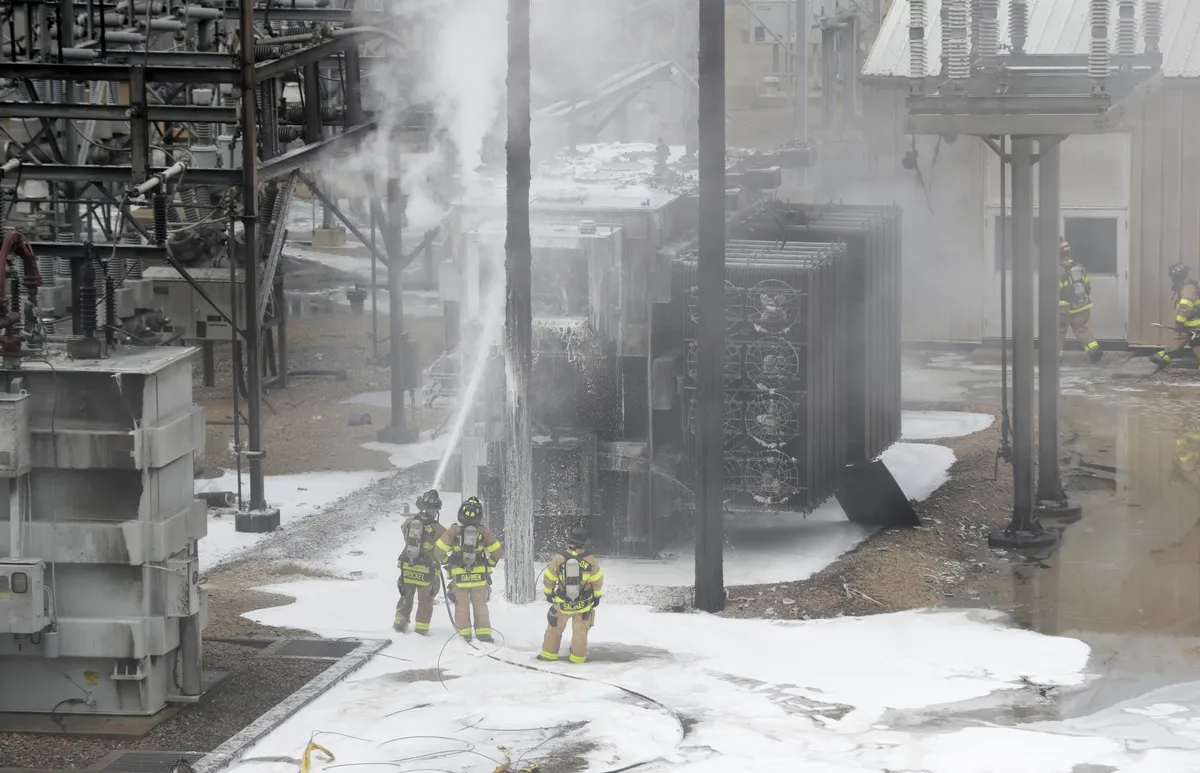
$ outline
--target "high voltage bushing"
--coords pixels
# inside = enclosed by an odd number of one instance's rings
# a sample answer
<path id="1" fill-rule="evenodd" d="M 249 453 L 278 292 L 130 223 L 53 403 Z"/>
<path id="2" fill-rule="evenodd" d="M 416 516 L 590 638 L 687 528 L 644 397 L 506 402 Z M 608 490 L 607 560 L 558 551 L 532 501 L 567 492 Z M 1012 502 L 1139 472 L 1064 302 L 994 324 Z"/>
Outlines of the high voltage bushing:
<path id="1" fill-rule="evenodd" d="M 280 43 L 276 44 L 269 43 L 256 45 L 255 50 L 255 57 L 256 61 L 263 61 L 280 58 L 289 53 L 303 49 L 310 44 L 304 43 Z"/>
<path id="2" fill-rule="evenodd" d="M 1137 37 L 1136 33 L 1135 0 L 1118 0 L 1118 15 L 1116 23 L 1116 53 L 1123 55 L 1132 55 L 1136 53 Z"/>
<path id="3" fill-rule="evenodd" d="M 943 0 L 939 13 L 940 19 L 940 74 L 943 78 L 950 74 L 950 58 L 953 47 L 952 39 L 953 25 L 951 21 L 951 7 L 954 0 Z"/>
<path id="4" fill-rule="evenodd" d="M 1088 58 L 1088 74 L 1094 80 L 1093 91 L 1102 93 L 1110 70 L 1111 60 L 1108 38 L 1108 30 L 1110 18 L 1110 0 L 1090 0 L 1089 15 L 1091 35 Z"/>
<path id="5" fill-rule="evenodd" d="M 1162 30 L 1162 5 L 1161 0 L 1143 0 L 1143 29 L 1145 40 L 1145 52 L 1153 54 L 1161 53 L 1159 46 Z"/>
<path id="6" fill-rule="evenodd" d="M 927 13 L 926 0 L 911 0 L 910 5 L 909 35 L 910 47 L 910 94 L 922 94 L 924 90 L 924 81 L 928 73 L 927 53 L 925 36 Z"/>
<path id="7" fill-rule="evenodd" d="M 1010 7 L 1009 16 L 1009 35 L 1013 54 L 1024 54 L 1028 30 L 1028 7 L 1025 0 L 1013 0 Z"/>
<path id="8" fill-rule="evenodd" d="M 154 235 L 156 246 L 162 247 L 165 246 L 168 236 L 168 202 L 165 193 L 160 190 L 155 192 L 152 199 Z"/>
<path id="9" fill-rule="evenodd" d="M 972 23 L 977 25 L 979 32 L 977 58 L 984 58 L 993 59 L 998 56 L 1000 47 L 999 0 L 977 0 L 977 4 L 972 17 Z"/>
<path id="10" fill-rule="evenodd" d="M 292 125 L 282 125 L 277 127 L 277 135 L 280 143 L 287 144 L 302 139 L 304 135 L 304 127 Z"/>
<path id="11" fill-rule="evenodd" d="M 968 78 L 970 74 L 970 55 L 968 35 L 969 31 L 969 20 L 967 0 L 949 0 L 948 5 L 949 11 L 947 19 L 950 29 L 949 40 L 950 50 L 947 60 L 949 68 L 948 75 L 951 79 L 959 80 Z"/>
<path id="12" fill-rule="evenodd" d="M 177 14 L 185 17 L 204 21 L 211 20 L 215 20 L 223 18 L 223 13 L 221 9 L 192 5 L 188 5 L 176 10 Z"/>
<path id="13" fill-rule="evenodd" d="M 345 114 L 344 106 L 336 105 L 323 105 L 321 111 L 321 117 L 323 121 L 338 121 L 343 119 Z M 282 112 L 285 120 L 289 122 L 300 123 L 304 121 L 304 106 L 297 104 L 288 104 Z"/>

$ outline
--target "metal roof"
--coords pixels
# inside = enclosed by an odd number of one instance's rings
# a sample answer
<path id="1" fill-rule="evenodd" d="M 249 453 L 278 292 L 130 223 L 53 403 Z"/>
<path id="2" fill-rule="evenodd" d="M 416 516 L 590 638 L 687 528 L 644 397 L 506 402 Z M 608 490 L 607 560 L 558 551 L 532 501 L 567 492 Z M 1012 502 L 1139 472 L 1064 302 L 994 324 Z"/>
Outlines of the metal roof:
<path id="1" fill-rule="evenodd" d="M 1091 32 L 1088 23 L 1089 0 L 1031 0 L 1029 7 L 1028 37 L 1025 51 L 1034 54 L 1069 53 L 1086 54 Z M 1200 77 L 1200 0 L 1163 0 L 1164 24 L 1160 47 L 1164 53 L 1162 72 L 1163 77 Z M 864 76 L 909 77 L 909 0 L 895 0 L 881 27 L 880 32 L 862 70 Z M 940 72 L 941 41 L 941 0 L 926 0 L 926 37 L 930 75 Z M 1009 1 L 1001 0 L 1000 15 L 1003 47 L 1008 45 L 1007 24 Z M 1137 8 L 1139 23 L 1138 52 L 1144 49 L 1140 35 L 1141 2 Z M 1115 37 L 1115 7 L 1110 24 L 1110 41 Z"/>

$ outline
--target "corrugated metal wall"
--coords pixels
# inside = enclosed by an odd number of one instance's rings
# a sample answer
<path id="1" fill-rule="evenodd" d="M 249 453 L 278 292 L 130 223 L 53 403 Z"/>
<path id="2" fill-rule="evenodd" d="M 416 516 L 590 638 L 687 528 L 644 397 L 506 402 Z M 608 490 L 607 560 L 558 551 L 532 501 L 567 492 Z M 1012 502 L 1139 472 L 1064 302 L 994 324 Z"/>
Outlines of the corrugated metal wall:
<path id="1" fill-rule="evenodd" d="M 1195 130 L 1200 123 L 1200 82 L 1192 79 L 1167 80 L 1159 91 L 1128 112 L 1128 122 L 1134 128 L 1131 197 L 1129 343 L 1134 344 L 1157 345 L 1165 343 L 1153 322 L 1170 322 L 1171 314 L 1167 266 L 1179 261 L 1192 267 L 1194 277 L 1200 273 L 1200 146 Z"/>
<path id="2" fill-rule="evenodd" d="M 904 133 L 906 82 L 888 81 L 864 81 L 863 99 L 869 182 L 840 192 L 842 201 L 866 204 L 898 204 L 904 208 L 904 239 L 902 307 L 902 335 L 905 340 L 977 342 L 982 340 L 984 309 L 979 301 L 985 277 L 983 198 L 984 192 L 984 146 L 978 138 L 960 137 L 952 144 L 927 136 L 916 137 L 920 175 L 901 166 L 906 153 L 912 149 L 913 137 Z"/>

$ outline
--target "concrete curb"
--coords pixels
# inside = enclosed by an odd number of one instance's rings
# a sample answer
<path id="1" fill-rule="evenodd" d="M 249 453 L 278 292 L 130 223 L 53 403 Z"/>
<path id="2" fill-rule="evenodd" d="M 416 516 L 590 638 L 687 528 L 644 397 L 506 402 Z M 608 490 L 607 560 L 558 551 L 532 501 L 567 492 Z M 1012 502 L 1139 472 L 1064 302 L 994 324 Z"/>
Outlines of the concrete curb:
<path id="1" fill-rule="evenodd" d="M 195 763 L 193 767 L 195 773 L 218 773 L 236 762 L 246 750 L 258 742 L 301 709 L 368 662 L 373 656 L 392 643 L 390 640 L 371 639 L 362 641 L 358 647 L 336 662 L 323 672 Z"/>

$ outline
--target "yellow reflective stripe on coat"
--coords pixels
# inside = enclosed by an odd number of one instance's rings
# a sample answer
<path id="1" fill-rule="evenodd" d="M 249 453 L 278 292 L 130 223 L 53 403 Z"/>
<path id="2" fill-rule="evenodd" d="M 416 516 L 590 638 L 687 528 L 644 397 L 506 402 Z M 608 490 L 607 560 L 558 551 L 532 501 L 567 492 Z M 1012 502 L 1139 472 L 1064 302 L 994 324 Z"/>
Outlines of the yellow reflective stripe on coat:
<path id="1" fill-rule="evenodd" d="M 440 537 L 436 542 L 436 547 L 442 551 L 447 553 L 451 551 L 451 546 L 446 544 Z"/>
<path id="2" fill-rule="evenodd" d="M 553 600 L 555 605 L 562 614 L 567 615 L 572 615 L 585 613 L 591 610 L 594 605 L 592 599 L 571 601 L 555 596 Z"/>
<path id="3" fill-rule="evenodd" d="M 1073 307 L 1069 307 L 1068 313 L 1073 314 L 1080 313 L 1089 310 L 1094 306 L 1090 301 L 1082 305 Z"/>
<path id="4" fill-rule="evenodd" d="M 1195 305 L 1195 301 L 1189 299 L 1183 298 L 1178 301 L 1178 306 L 1190 308 Z"/>
<path id="5" fill-rule="evenodd" d="M 544 572 L 545 581 L 553 583 L 558 581 L 559 579 L 558 575 L 548 569 L 547 568 Z"/>
<path id="6" fill-rule="evenodd" d="M 431 585 L 430 568 L 426 566 L 413 565 L 405 564 L 402 568 L 402 582 L 406 584 L 424 587 Z"/>
<path id="7" fill-rule="evenodd" d="M 495 540 L 494 542 L 484 548 L 486 552 L 490 553 L 498 551 L 501 547 L 501 543 L 499 540 Z"/>
<path id="8" fill-rule="evenodd" d="M 600 570 L 594 573 L 586 573 L 582 574 L 582 578 L 583 582 L 594 583 L 601 581 L 603 578 L 603 574 Z"/>

